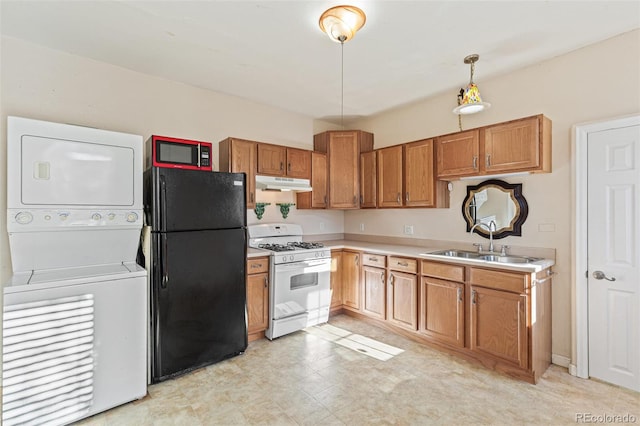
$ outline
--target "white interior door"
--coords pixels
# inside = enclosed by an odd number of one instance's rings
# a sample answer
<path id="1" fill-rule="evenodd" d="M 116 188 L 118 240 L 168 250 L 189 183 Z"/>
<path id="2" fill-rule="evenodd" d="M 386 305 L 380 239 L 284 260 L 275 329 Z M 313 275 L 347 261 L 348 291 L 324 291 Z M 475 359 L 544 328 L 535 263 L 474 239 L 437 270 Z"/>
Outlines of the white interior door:
<path id="1" fill-rule="evenodd" d="M 640 125 L 590 132 L 587 141 L 588 169 L 587 219 L 588 225 L 588 306 L 589 376 L 628 388 L 640 391 L 640 203 Z"/>

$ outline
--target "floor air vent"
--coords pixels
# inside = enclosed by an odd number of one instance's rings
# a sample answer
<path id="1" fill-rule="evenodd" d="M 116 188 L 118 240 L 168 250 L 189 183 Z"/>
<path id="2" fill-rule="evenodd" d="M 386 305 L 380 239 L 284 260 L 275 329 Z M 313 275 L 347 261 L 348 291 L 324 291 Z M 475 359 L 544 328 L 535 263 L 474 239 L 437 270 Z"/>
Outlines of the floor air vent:
<path id="1" fill-rule="evenodd" d="M 85 415 L 91 407 L 93 396 L 94 295 L 77 296 L 5 306 L 3 314 L 3 385 L 2 424 L 7 426 L 14 425 L 60 425 L 69 423 Z"/>

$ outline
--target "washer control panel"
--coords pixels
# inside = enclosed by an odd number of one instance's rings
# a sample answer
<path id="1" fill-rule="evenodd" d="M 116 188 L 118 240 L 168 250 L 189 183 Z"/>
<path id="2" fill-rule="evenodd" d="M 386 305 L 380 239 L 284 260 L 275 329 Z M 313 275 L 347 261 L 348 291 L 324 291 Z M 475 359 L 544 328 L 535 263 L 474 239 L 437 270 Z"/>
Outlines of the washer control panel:
<path id="1" fill-rule="evenodd" d="M 130 210 L 105 210 L 75 209 L 53 210 L 45 209 L 32 210 L 8 209 L 8 231 L 34 230 L 38 228 L 65 228 L 88 227 L 142 227 L 142 212 Z"/>

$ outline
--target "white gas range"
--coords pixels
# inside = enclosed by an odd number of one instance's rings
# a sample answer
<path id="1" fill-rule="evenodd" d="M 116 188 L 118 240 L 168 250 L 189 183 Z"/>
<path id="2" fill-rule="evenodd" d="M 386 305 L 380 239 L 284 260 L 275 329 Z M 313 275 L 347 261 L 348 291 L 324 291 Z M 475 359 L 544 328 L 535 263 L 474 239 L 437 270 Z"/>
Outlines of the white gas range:
<path id="1" fill-rule="evenodd" d="M 331 251 L 318 242 L 303 242 L 303 233 L 301 225 L 291 224 L 263 224 L 248 226 L 249 240 L 249 247 L 261 249 L 270 252 L 269 326 L 265 333 L 266 337 L 271 339 L 314 325 L 327 322 L 331 299 L 330 279 L 331 261 Z"/>

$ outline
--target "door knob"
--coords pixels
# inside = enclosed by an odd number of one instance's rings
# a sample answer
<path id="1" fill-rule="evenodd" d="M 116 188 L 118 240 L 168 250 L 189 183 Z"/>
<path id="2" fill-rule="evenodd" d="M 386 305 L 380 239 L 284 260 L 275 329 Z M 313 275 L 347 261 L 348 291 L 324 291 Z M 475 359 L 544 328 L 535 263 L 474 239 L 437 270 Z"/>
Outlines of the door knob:
<path id="1" fill-rule="evenodd" d="M 606 276 L 604 272 L 600 271 L 594 271 L 593 273 L 593 277 L 598 280 L 600 280 L 604 279 L 610 281 L 616 281 L 616 278 L 614 277 L 610 278 Z"/>

